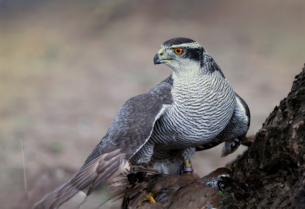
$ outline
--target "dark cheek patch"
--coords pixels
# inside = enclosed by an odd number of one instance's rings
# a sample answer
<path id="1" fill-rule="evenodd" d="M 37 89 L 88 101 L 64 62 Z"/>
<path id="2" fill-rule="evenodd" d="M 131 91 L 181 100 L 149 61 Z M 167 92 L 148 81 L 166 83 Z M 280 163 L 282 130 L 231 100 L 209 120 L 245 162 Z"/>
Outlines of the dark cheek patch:
<path id="1" fill-rule="evenodd" d="M 204 49 L 200 48 L 202 49 L 195 49 L 190 48 L 186 49 L 184 54 L 182 55 L 184 59 L 185 58 L 191 59 L 196 61 L 200 61 L 202 57 L 202 50 Z"/>
<path id="2" fill-rule="evenodd" d="M 220 68 L 216 63 L 212 57 L 208 55 L 204 54 L 206 55 L 203 55 L 202 64 L 208 71 L 212 73 L 216 71 L 218 71 L 224 79 L 225 77 Z"/>

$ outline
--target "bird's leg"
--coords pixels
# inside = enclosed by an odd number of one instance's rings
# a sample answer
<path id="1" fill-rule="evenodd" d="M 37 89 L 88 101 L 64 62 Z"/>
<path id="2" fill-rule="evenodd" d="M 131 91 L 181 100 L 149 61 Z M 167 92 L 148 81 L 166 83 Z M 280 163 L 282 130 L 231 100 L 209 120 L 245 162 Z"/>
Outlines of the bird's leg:
<path id="1" fill-rule="evenodd" d="M 184 168 L 183 173 L 188 173 L 189 174 L 193 173 L 192 164 L 191 165 L 191 160 L 186 160 L 184 163 Z"/>
<path id="2" fill-rule="evenodd" d="M 150 192 L 142 201 L 138 207 L 142 207 L 144 201 L 150 201 L 152 203 L 156 203 L 155 199 L 153 198 L 153 194 Z"/>

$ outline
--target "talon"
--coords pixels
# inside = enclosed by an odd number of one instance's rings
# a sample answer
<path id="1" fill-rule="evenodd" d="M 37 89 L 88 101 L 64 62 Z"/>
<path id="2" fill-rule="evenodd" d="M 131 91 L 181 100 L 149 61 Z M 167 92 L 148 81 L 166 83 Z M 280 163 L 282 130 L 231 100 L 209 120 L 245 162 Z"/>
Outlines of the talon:
<path id="1" fill-rule="evenodd" d="M 153 198 L 153 194 L 150 192 L 142 201 L 138 207 L 142 207 L 143 206 L 143 202 L 146 201 L 150 201 L 152 203 L 156 203 L 155 199 Z"/>

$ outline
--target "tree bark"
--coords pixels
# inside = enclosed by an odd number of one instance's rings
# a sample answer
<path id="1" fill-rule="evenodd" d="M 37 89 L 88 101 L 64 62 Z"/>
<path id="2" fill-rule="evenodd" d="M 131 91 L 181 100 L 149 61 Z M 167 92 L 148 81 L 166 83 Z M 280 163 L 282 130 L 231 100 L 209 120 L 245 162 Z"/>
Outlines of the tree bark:
<path id="1" fill-rule="evenodd" d="M 229 166 L 232 168 L 232 181 L 228 183 L 225 194 L 222 198 L 222 208 L 305 208 L 305 107 L 305 66 L 301 73 L 295 77 L 291 91 L 286 98 L 282 100 L 278 106 L 276 106 L 261 128 L 257 133 L 254 141 L 247 151 L 238 159 Z"/>

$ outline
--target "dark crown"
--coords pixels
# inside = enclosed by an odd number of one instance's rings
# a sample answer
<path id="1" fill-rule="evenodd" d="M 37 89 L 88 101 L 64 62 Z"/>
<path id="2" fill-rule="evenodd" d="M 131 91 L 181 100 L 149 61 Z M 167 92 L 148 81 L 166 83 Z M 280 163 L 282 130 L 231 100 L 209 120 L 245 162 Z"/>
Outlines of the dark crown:
<path id="1" fill-rule="evenodd" d="M 164 42 L 163 45 L 165 46 L 180 45 L 178 44 L 192 43 L 196 41 L 193 40 L 188 38 L 176 37 L 178 38 L 174 38 Z"/>

